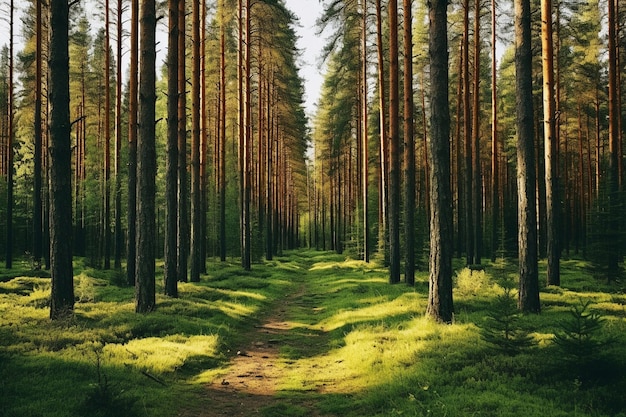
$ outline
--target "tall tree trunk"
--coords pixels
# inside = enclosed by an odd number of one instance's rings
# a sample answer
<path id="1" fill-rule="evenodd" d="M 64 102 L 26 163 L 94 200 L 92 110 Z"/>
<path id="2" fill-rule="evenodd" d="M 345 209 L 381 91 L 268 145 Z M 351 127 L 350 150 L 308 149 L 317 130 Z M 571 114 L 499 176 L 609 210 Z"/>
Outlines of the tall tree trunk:
<path id="1" fill-rule="evenodd" d="M 398 19 L 397 0 L 390 0 L 388 4 L 389 24 L 389 58 L 390 62 L 389 87 L 389 152 L 390 158 L 389 181 L 389 226 L 390 260 L 390 271 L 389 282 L 393 284 L 400 281 L 400 262 L 401 258 L 400 251 L 400 223 L 401 209 L 400 205 L 401 183 L 400 154 L 399 109 L 399 95 L 398 28 Z"/>
<path id="2" fill-rule="evenodd" d="M 559 203 L 560 199 L 558 195 L 558 140 L 556 134 L 556 107 L 555 100 L 553 40 L 552 25 L 552 0 L 541 0 L 541 11 L 543 82 L 544 140 L 545 174 L 547 227 L 547 285 L 560 285 L 560 256 L 559 233 Z"/>
<path id="3" fill-rule="evenodd" d="M 405 185 L 404 189 L 405 233 L 405 282 L 409 285 L 414 285 L 415 281 L 415 165 L 414 115 L 413 76 L 413 67 L 412 63 L 413 57 L 412 20 L 412 0 L 403 0 L 404 22 L 404 116 L 404 175 Z"/>
<path id="4" fill-rule="evenodd" d="M 242 252 L 241 256 L 242 266 L 245 270 L 251 269 L 251 226 L 250 211 L 251 189 L 251 175 L 250 171 L 251 147 L 252 147 L 251 138 L 252 131 L 251 126 L 251 19 L 251 4 L 250 0 L 245 0 L 245 18 L 241 23 L 244 27 L 244 47 L 242 51 L 244 68 L 243 77 L 243 134 L 241 147 L 242 155 L 242 178 L 241 182 L 242 190 L 242 220 L 241 224 L 242 242 Z"/>
<path id="5" fill-rule="evenodd" d="M 34 199 L 33 210 L 33 262 L 36 269 L 40 270 L 43 246 L 43 234 L 42 225 L 43 221 L 42 198 L 42 179 L 43 175 L 42 160 L 42 120 L 41 116 L 42 108 L 42 85 L 43 81 L 42 72 L 42 50 L 43 29 L 42 18 L 42 2 L 36 1 L 36 55 L 35 96 L 34 119 L 34 172 L 33 195 Z"/>
<path id="6" fill-rule="evenodd" d="M 515 0 L 515 52 L 516 86 L 517 162 L 518 194 L 518 234 L 519 256 L 519 308 L 525 312 L 540 312 L 538 276 L 536 210 L 536 187 L 534 145 L 534 122 L 532 88 L 531 14 L 530 7 L 530 0 Z"/>
<path id="7" fill-rule="evenodd" d="M 268 93 L 270 89 L 272 94 L 268 94 L 267 112 L 269 122 L 267 134 L 266 169 L 266 204 L 265 202 L 267 216 L 266 225 L 266 260 L 272 260 L 274 252 L 274 241 L 273 230 L 274 232 L 273 221 L 275 208 L 273 203 L 274 201 L 274 172 L 273 155 L 275 139 L 273 133 L 274 118 L 272 109 L 275 95 L 275 86 L 272 78 L 271 88 L 268 88 Z"/>
<path id="8" fill-rule="evenodd" d="M 462 139 L 462 115 L 465 109 L 463 92 L 465 87 L 464 75 L 463 77 L 465 55 L 464 51 L 465 45 L 465 37 L 462 37 L 460 42 L 458 66 L 458 78 L 456 108 L 456 112 L 455 116 L 456 120 L 455 131 L 454 135 L 455 143 L 454 155 L 456 164 L 453 168 L 456 175 L 456 208 L 455 217 L 457 228 L 456 245 L 457 257 L 461 258 L 466 247 L 467 237 L 465 226 L 467 211 L 465 208 L 466 203 L 465 198 L 466 178 L 464 174 L 465 170 L 465 164 L 461 161 L 465 151 L 464 145 L 464 136 Z"/>
<path id="9" fill-rule="evenodd" d="M 618 119 L 622 116 L 619 114 L 617 74 L 618 70 L 617 65 L 618 49 L 617 32 L 616 28 L 618 19 L 616 12 L 616 8 L 617 0 L 608 0 L 608 51 L 609 55 L 608 64 L 608 99 L 609 121 L 609 166 L 608 171 L 609 191 L 608 195 L 609 199 L 609 212 L 610 224 L 609 228 L 611 232 L 619 231 L 619 222 L 617 217 L 617 213 L 619 202 L 620 181 L 619 168 L 619 160 L 622 156 L 618 154 L 619 150 L 619 123 Z M 607 266 L 610 280 L 618 273 L 618 263 L 620 254 L 618 250 L 611 250 L 608 255 L 608 259 Z M 615 248 L 619 247 L 619 242 L 615 241 L 609 243 Z"/>
<path id="10" fill-rule="evenodd" d="M 201 216 L 201 226 L 200 273 L 206 273 L 207 245 L 207 220 L 206 215 L 208 207 L 208 180 L 207 176 L 208 156 L 208 139 L 209 123 L 207 105 L 206 54 L 206 36 L 207 6 L 206 1 L 203 1 L 201 6 L 200 43 L 201 52 L 200 57 L 200 116 L 201 120 L 200 155 L 200 166 L 199 170 L 200 180 Z"/>
<path id="11" fill-rule="evenodd" d="M 378 244 L 380 252 L 387 258 L 387 232 L 388 216 L 387 212 L 388 206 L 388 161 L 387 124 L 386 107 L 385 102 L 386 96 L 385 79 L 384 56 L 382 14 L 381 0 L 376 0 L 377 40 L 379 104 L 380 120 L 380 149 L 379 154 L 380 166 L 379 195 L 379 240 Z"/>
<path id="12" fill-rule="evenodd" d="M 434 0 L 429 3 L 429 49 L 431 72 L 431 136 L 429 144 L 430 176 L 430 231 L 429 290 L 427 315 L 437 321 L 451 324 L 453 317 L 452 270 L 453 243 L 452 238 L 452 203 L 450 181 L 450 147 L 449 142 L 450 124 L 448 88 L 447 0 Z"/>
<path id="13" fill-rule="evenodd" d="M 187 208 L 188 204 L 187 173 L 187 126 L 186 103 L 186 90 L 187 86 L 186 79 L 186 13 L 185 0 L 179 0 L 179 9 L 178 14 L 179 20 L 178 57 L 178 147 L 178 207 L 177 270 L 178 280 L 185 283 L 188 279 L 189 228 L 188 212 Z"/>
<path id="14" fill-rule="evenodd" d="M 137 150 L 138 154 L 137 179 L 137 250 L 135 304 L 136 312 L 141 313 L 153 311 L 156 306 L 155 291 L 155 256 L 156 228 L 155 219 L 156 169 L 155 114 L 156 92 L 155 88 L 156 76 L 155 72 L 156 56 L 156 13 L 154 0 L 142 0 L 140 8 L 140 73 L 138 118 L 139 124 Z"/>
<path id="15" fill-rule="evenodd" d="M 225 1 L 221 0 L 220 4 L 221 8 L 220 47 L 220 119 L 219 124 L 220 128 L 218 153 L 219 205 L 219 231 L 220 261 L 226 262 L 226 172 L 225 168 L 226 146 L 226 81 L 225 34 Z"/>
<path id="16" fill-rule="evenodd" d="M 110 11 L 110 4 L 109 0 L 105 0 L 105 39 L 104 54 L 105 58 L 104 85 L 105 92 L 104 143 L 104 220 L 103 228 L 104 248 L 104 269 L 110 269 L 111 243 L 111 236 L 110 223 L 111 219 L 110 200 L 110 151 L 111 131 L 110 127 L 111 105 L 111 98 L 110 83 L 111 79 L 110 68 L 110 21 L 109 17 Z"/>
<path id="17" fill-rule="evenodd" d="M 14 178 L 14 153 L 13 144 L 15 135 L 14 128 L 14 84 L 13 80 L 14 76 L 14 18 L 15 10 L 13 0 L 10 0 L 10 16 L 9 21 L 10 25 L 9 44 L 9 67 L 8 82 L 9 86 L 8 91 L 8 113 L 7 164 L 7 218 L 6 241 L 6 250 L 5 267 L 11 270 L 13 261 L 13 230 Z"/>
<path id="18" fill-rule="evenodd" d="M 172 297 L 177 297 L 178 293 L 177 286 L 178 277 L 177 272 L 177 228 L 178 224 L 177 220 L 178 204 L 177 196 L 178 190 L 178 104 L 178 57 L 179 19 L 178 0 L 169 0 L 169 13 L 168 54 L 167 58 L 168 64 L 167 125 L 166 166 L 166 181 L 165 188 L 166 211 L 164 257 L 164 280 L 165 294 Z"/>
<path id="19" fill-rule="evenodd" d="M 127 284 L 134 287 L 136 280 L 136 246 L 137 192 L 137 134 L 138 128 L 137 123 L 138 101 L 138 62 L 139 34 L 139 0 L 132 0 L 131 9 L 130 63 L 129 80 L 128 131 L 129 152 L 128 159 L 128 207 L 127 220 L 128 224 L 127 249 Z"/>
<path id="20" fill-rule="evenodd" d="M 367 0 L 361 0 L 362 4 L 362 22 L 361 45 L 362 64 L 361 73 L 362 80 L 361 81 L 361 138 L 362 142 L 361 147 L 362 157 L 361 155 L 362 170 L 361 174 L 362 184 L 363 227 L 363 258 L 365 262 L 369 262 L 370 258 L 370 244 L 369 221 L 368 198 L 369 174 L 368 123 L 368 103 L 367 99 L 368 91 L 368 81 L 367 72 L 368 68 L 367 45 Z"/>
<path id="21" fill-rule="evenodd" d="M 201 140 L 200 101 L 200 70 L 201 50 L 200 27 L 201 13 L 199 1 L 192 1 L 192 106 L 192 126 L 191 149 L 191 215 L 190 276 L 190 281 L 195 282 L 200 282 L 200 273 L 202 260 L 201 256 L 202 236 L 202 211 L 200 165 L 200 144 Z"/>
<path id="22" fill-rule="evenodd" d="M 50 228 L 51 250 L 51 274 L 52 280 L 50 318 L 54 320 L 66 317 L 73 312 L 74 302 L 72 252 L 71 236 L 72 224 L 71 149 L 70 137 L 69 86 L 69 3 L 63 0 L 50 0 L 50 25 L 51 29 L 49 63 L 50 77 L 49 90 L 50 112 L 50 132 L 51 138 L 49 150 L 50 162 Z"/>
<path id="23" fill-rule="evenodd" d="M 122 227 L 122 205 L 121 172 L 121 156 L 122 134 L 122 35 L 122 27 L 123 7 L 122 0 L 117 0 L 117 24 L 116 65 L 116 100 L 115 113 L 116 117 L 115 140 L 115 205 L 114 209 L 115 215 L 115 225 L 114 234 L 115 238 L 114 253 L 114 269 L 121 270 L 122 247 L 124 242 Z"/>
<path id="24" fill-rule="evenodd" d="M 499 218 L 500 206 L 499 193 L 500 183 L 499 185 L 498 142 L 498 118 L 497 81 L 497 65 L 496 8 L 496 0 L 491 0 L 491 52 L 492 58 L 491 67 L 492 83 L 491 87 L 492 91 L 492 127 L 491 131 L 492 135 L 491 181 L 491 220 L 492 224 L 491 235 L 491 260 L 495 263 L 500 241 L 498 235 L 500 223 Z"/>
<path id="25" fill-rule="evenodd" d="M 463 47 L 462 45 L 462 69 L 463 97 L 463 126 L 464 148 L 464 174 L 465 182 L 464 186 L 465 232 L 465 241 L 467 261 L 467 265 L 471 265 L 475 263 L 474 256 L 474 240 L 473 235 L 474 231 L 473 216 L 473 184 L 472 177 L 473 173 L 472 156 L 472 134 L 471 102 L 469 66 L 469 16 L 470 0 L 464 0 L 463 4 L 464 14 Z"/>
<path id="26" fill-rule="evenodd" d="M 472 173 L 471 177 L 472 183 L 472 214 L 473 236 L 473 264 L 481 264 L 482 240 L 482 186 L 480 140 L 480 58 L 481 49 L 480 28 L 480 18 L 481 4 L 480 0 L 475 0 L 474 11 L 474 49 L 473 88 L 472 137 Z"/>

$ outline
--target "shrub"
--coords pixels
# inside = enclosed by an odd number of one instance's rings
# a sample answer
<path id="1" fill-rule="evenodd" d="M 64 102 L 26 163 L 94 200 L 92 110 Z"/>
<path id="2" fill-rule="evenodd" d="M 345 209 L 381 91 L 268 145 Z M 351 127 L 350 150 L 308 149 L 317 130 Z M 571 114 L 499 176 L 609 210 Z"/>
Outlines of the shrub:
<path id="1" fill-rule="evenodd" d="M 502 293 L 497 296 L 493 304 L 488 311 L 484 324 L 480 332 L 482 338 L 494 348 L 498 351 L 511 355 L 516 354 L 530 347 L 534 344 L 533 338 L 529 334 L 520 324 L 520 313 L 517 307 L 517 302 L 513 287 L 514 283 L 510 280 L 503 280 Z"/>
<path id="2" fill-rule="evenodd" d="M 559 323 L 559 329 L 555 335 L 554 342 L 562 352 L 564 358 L 580 364 L 585 364 L 590 362 L 596 357 L 603 346 L 607 345 L 610 341 L 601 339 L 600 334 L 602 330 L 603 320 L 601 316 L 596 312 L 590 311 L 591 301 L 579 301 L 581 302 L 570 309 L 570 316 L 568 320 L 564 320 Z"/>

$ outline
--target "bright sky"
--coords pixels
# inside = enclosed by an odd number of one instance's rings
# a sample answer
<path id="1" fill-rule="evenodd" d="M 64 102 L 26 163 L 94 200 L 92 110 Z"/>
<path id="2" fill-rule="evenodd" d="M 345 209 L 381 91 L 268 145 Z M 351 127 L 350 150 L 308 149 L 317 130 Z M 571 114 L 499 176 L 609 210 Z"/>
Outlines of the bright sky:
<path id="1" fill-rule="evenodd" d="M 319 97 L 319 94 L 323 80 L 323 71 L 318 65 L 321 52 L 325 41 L 324 36 L 317 35 L 315 25 L 316 21 L 323 11 L 321 0 L 285 0 L 286 6 L 300 19 L 300 27 L 296 27 L 296 31 L 299 36 L 298 47 L 303 52 L 300 60 L 301 74 L 305 81 L 305 108 L 308 115 L 312 116 L 315 109 L 315 105 Z"/>

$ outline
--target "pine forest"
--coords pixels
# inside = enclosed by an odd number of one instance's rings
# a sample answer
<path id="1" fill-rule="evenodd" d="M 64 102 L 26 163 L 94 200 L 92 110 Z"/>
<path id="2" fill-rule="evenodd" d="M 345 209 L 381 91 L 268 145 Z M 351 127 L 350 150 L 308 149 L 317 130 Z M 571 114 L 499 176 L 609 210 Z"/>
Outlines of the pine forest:
<path id="1" fill-rule="evenodd" d="M 430 416 L 626 416 L 626 174 L 625 169 L 626 7 L 621 0 L 453 0 L 50 0 L 0 1 L 0 262 L 0 416 Z"/>

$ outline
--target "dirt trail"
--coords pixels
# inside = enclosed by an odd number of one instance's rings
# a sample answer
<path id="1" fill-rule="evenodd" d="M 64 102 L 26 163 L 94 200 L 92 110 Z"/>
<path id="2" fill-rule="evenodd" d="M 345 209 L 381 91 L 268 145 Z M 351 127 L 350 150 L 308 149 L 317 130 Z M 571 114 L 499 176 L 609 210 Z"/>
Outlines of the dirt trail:
<path id="1" fill-rule="evenodd" d="M 282 300 L 277 300 L 264 316 L 258 325 L 242 338 L 245 342 L 239 347 L 228 368 L 220 376 L 206 386 L 206 399 L 201 410 L 190 410 L 180 415 L 186 417 L 194 416 L 199 417 L 239 417 L 261 415 L 261 410 L 274 405 L 278 407 L 292 405 L 305 410 L 308 417 L 321 417 L 310 400 L 304 398 L 278 398 L 279 385 L 286 372 L 286 365 L 294 364 L 280 355 L 281 346 L 285 346 L 285 338 L 289 337 L 289 331 L 294 329 L 294 324 L 289 322 L 289 313 L 294 308 L 302 307 L 299 298 L 306 293 L 306 284 L 300 281 L 298 289 Z M 311 335 L 317 338 L 326 339 L 323 335 Z M 324 340 L 317 340 L 317 344 L 324 343 Z"/>

